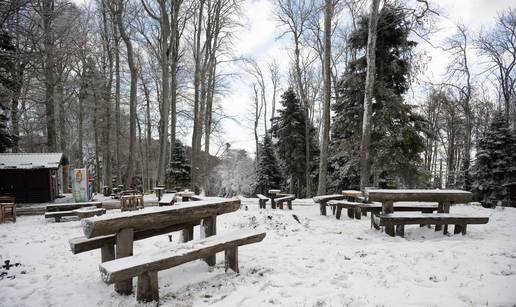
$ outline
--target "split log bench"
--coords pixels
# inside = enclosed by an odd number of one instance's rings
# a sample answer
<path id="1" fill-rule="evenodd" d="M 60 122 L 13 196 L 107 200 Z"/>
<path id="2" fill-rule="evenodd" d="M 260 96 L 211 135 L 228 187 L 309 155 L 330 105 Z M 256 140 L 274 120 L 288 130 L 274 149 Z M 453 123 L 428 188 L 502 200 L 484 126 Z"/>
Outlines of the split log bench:
<path id="1" fill-rule="evenodd" d="M 313 197 L 313 200 L 316 204 L 317 202 L 320 206 L 320 214 L 322 215 L 326 215 L 326 205 L 327 207 L 329 201 L 336 200 L 342 200 L 346 198 L 346 196 L 338 194 L 333 194 L 331 195 L 325 195 Z"/>
<path id="2" fill-rule="evenodd" d="M 469 203 L 472 199 L 472 193 L 467 191 L 457 190 L 442 190 L 408 189 L 404 190 L 386 189 L 366 189 L 365 196 L 367 201 L 375 201 L 382 202 L 382 212 L 385 214 L 394 213 L 394 202 L 438 202 L 438 213 L 449 213 L 451 204 L 456 203 Z M 436 231 L 443 229 L 443 233 L 447 233 L 449 225 L 440 223 L 435 226 Z M 393 225 L 389 224 L 385 226 L 385 232 L 391 236 L 395 235 Z"/>
<path id="3" fill-rule="evenodd" d="M 257 194 L 257 196 L 259 199 L 259 208 L 262 209 L 262 208 L 265 209 L 266 207 L 266 203 L 271 199 L 261 194 Z"/>
<path id="4" fill-rule="evenodd" d="M 102 263 L 99 267 L 102 278 L 108 284 L 118 282 L 137 277 L 137 288 L 136 297 L 138 301 L 148 302 L 160 299 L 159 298 L 158 272 L 164 270 L 172 268 L 182 264 L 214 255 L 219 252 L 225 251 L 225 266 L 226 272 L 229 268 L 237 273 L 239 272 L 238 263 L 238 247 L 262 241 L 267 233 L 257 231 L 247 232 L 238 231 L 230 234 L 213 236 L 208 238 L 197 240 L 182 244 L 173 248 L 168 248 L 157 253 L 150 255 L 145 254 L 118 259 Z"/>
<path id="5" fill-rule="evenodd" d="M 71 216 L 77 216 L 77 213 L 73 210 L 78 210 L 83 208 L 92 207 L 102 209 L 102 202 L 83 202 L 81 203 L 67 203 L 47 205 L 46 207 L 45 218 L 54 218 L 56 222 L 60 222 L 61 218 Z"/>
<path id="6" fill-rule="evenodd" d="M 379 220 L 379 226 L 389 226 L 396 227 L 395 234 L 404 237 L 404 226 L 412 224 L 430 224 L 441 225 L 454 224 L 454 234 L 462 233 L 464 236 L 466 233 L 467 224 L 485 224 L 489 222 L 489 217 L 481 216 L 471 216 L 458 214 L 442 213 L 432 213 L 416 214 L 408 212 L 397 212 L 393 213 L 380 215 Z"/>
<path id="7" fill-rule="evenodd" d="M 288 209 L 292 210 L 292 202 L 295 198 L 295 195 L 289 194 L 287 195 L 285 195 L 279 198 L 276 198 L 275 201 L 277 205 L 280 209 L 283 209 L 283 203 L 285 203 L 286 201 Z"/>
<path id="8" fill-rule="evenodd" d="M 158 203 L 158 206 L 169 206 L 174 204 L 176 200 L 176 193 L 167 193 L 163 195 L 162 194 L 161 198 Z"/>
<path id="9" fill-rule="evenodd" d="M 150 207 L 137 211 L 125 212 L 82 220 L 84 237 L 70 239 L 70 246 L 74 254 L 94 249 L 101 248 L 101 261 L 105 262 L 133 255 L 133 241 L 171 232 L 181 230 L 183 242 L 191 241 L 193 237 L 193 228 L 196 224 L 201 226 L 201 237 L 208 237 L 216 235 L 216 219 L 217 215 L 233 212 L 240 208 L 240 200 L 235 198 L 231 199 L 220 198 L 194 202 L 182 203 L 173 206 L 163 207 Z M 132 278 L 119 281 L 115 281 L 115 291 L 121 294 L 132 294 Z M 215 265 L 215 255 L 209 255 L 204 260 L 211 266 Z"/>

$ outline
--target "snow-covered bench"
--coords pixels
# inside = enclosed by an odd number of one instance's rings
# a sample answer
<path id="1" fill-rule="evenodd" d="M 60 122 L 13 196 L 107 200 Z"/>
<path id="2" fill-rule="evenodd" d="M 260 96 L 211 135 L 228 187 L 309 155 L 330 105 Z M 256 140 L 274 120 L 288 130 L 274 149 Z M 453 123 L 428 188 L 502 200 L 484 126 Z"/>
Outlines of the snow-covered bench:
<path id="1" fill-rule="evenodd" d="M 289 194 L 291 195 L 286 195 L 279 198 L 276 198 L 275 201 L 277 205 L 281 209 L 283 209 L 283 203 L 286 202 L 287 204 L 288 209 L 292 210 L 292 202 L 295 198 L 295 195 Z"/>
<path id="2" fill-rule="evenodd" d="M 172 205 L 175 203 L 176 199 L 176 193 L 167 193 L 163 195 L 162 196 L 158 203 L 159 206 L 167 206 Z"/>
<path id="3" fill-rule="evenodd" d="M 458 214 L 442 213 L 423 213 L 423 214 L 407 212 L 395 212 L 393 213 L 380 215 L 379 220 L 379 226 L 395 226 L 396 228 L 395 234 L 404 237 L 404 226 L 412 224 L 422 224 L 441 225 L 454 224 L 454 235 L 461 232 L 464 236 L 466 233 L 466 228 L 468 224 L 487 224 L 490 218 L 486 216 L 474 216 Z M 438 231 L 437 227 L 435 231 Z"/>
<path id="4" fill-rule="evenodd" d="M 313 201 L 316 203 L 319 203 L 320 207 L 320 214 L 322 215 L 326 215 L 326 205 L 327 207 L 329 201 L 336 200 L 342 200 L 346 198 L 346 196 L 339 194 L 334 194 L 330 195 L 325 195 L 313 197 Z"/>
<path id="5" fill-rule="evenodd" d="M 260 210 L 261 208 L 265 209 L 266 207 L 266 203 L 271 199 L 261 194 L 257 194 L 257 196 L 259 199 L 259 206 Z"/>
<path id="6" fill-rule="evenodd" d="M 145 254 L 126 257 L 102 263 L 99 267 L 103 280 L 107 283 L 114 283 L 130 279 L 137 276 L 137 291 L 136 296 L 137 300 L 146 302 L 159 300 L 158 272 L 164 270 L 169 269 L 182 264 L 214 255 L 219 252 L 225 251 L 225 263 L 226 271 L 229 268 L 238 273 L 238 247 L 244 245 L 255 243 L 262 241 L 267 234 L 263 232 L 253 231 L 246 232 L 238 231 L 230 234 L 212 236 L 207 238 L 188 242 L 180 245 L 175 248 L 167 248 L 154 254 Z"/>
<path id="7" fill-rule="evenodd" d="M 67 203 L 47 205 L 46 207 L 45 218 L 54 218 L 56 222 L 60 222 L 62 217 L 74 216 L 78 216 L 81 218 L 81 213 L 78 214 L 76 210 L 82 209 L 90 207 L 94 207 L 100 209 L 102 208 L 102 202 L 84 202 L 82 203 Z M 105 209 L 104 211 L 95 211 L 95 215 L 99 215 L 105 213 Z"/>

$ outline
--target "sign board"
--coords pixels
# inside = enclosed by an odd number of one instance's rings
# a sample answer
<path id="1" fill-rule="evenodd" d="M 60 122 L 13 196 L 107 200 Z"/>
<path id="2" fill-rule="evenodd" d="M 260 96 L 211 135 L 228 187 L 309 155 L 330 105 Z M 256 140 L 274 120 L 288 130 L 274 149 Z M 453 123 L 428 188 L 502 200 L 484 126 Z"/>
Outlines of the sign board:
<path id="1" fill-rule="evenodd" d="M 74 169 L 73 171 L 72 184 L 72 190 L 75 202 L 87 202 L 88 200 L 88 184 L 87 171 L 84 167 L 84 169 Z"/>

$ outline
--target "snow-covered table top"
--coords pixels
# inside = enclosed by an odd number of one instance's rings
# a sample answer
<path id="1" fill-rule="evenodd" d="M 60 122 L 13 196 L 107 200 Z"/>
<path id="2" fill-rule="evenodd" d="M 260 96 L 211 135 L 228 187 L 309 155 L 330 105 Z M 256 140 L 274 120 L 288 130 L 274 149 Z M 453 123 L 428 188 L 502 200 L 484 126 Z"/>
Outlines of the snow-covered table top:
<path id="1" fill-rule="evenodd" d="M 382 202 L 389 201 L 412 201 L 435 202 L 443 202 L 468 203 L 472 198 L 472 193 L 467 191 L 457 190 L 440 190 L 436 189 L 432 190 L 428 189 L 366 189 L 365 195 L 369 201 L 378 201 Z"/>

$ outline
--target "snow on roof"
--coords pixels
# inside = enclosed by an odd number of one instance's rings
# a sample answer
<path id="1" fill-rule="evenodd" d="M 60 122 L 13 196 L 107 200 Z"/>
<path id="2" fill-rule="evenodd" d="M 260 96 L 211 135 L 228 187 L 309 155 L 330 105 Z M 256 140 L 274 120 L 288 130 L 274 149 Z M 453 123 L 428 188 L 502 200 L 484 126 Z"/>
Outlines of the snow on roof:
<path id="1" fill-rule="evenodd" d="M 48 168 L 58 168 L 61 163 L 64 162 L 62 153 L 0 153 L 0 169 L 25 169 Z"/>

